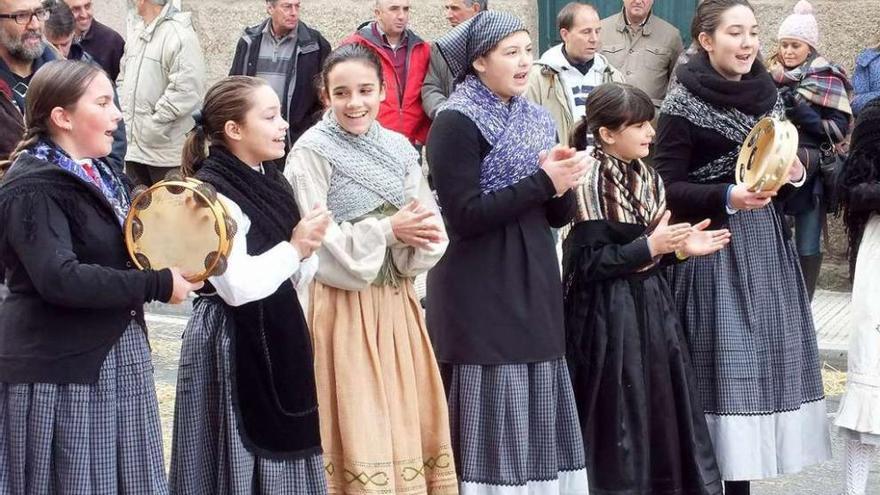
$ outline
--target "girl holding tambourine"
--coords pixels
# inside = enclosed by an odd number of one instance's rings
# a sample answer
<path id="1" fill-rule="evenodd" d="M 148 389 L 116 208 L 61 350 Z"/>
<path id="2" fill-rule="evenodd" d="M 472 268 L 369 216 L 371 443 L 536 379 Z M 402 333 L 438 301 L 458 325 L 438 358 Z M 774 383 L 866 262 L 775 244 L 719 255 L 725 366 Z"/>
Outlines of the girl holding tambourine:
<path id="1" fill-rule="evenodd" d="M 806 178 L 799 160 L 790 168 L 789 183 L 777 192 L 751 192 L 746 184 L 734 185 L 735 166 L 741 146 L 749 132 L 763 116 L 782 114 L 782 105 L 770 75 L 759 60 L 758 24 L 748 0 L 706 0 L 699 5 L 691 30 L 699 51 L 676 70 L 676 78 L 663 104 L 659 120 L 655 165 L 666 186 L 668 206 L 680 220 L 694 222 L 710 217 L 715 228 L 729 228 L 732 237 L 728 248 L 707 256 L 689 259 L 670 269 L 673 294 L 688 341 L 700 395 L 722 477 L 727 483 L 725 494 L 749 493 L 749 481 L 795 472 L 830 458 L 830 443 L 814 325 L 794 246 L 773 200 L 791 193 Z"/>

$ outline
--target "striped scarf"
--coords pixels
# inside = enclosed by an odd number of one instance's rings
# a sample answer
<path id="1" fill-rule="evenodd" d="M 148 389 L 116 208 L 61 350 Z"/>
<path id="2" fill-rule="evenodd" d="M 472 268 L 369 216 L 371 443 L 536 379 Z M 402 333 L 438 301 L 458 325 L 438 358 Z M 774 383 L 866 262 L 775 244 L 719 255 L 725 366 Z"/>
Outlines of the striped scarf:
<path id="1" fill-rule="evenodd" d="M 843 68 L 830 62 L 823 57 L 817 56 L 811 60 L 794 69 L 786 70 L 782 64 L 776 61 L 769 68 L 770 73 L 777 85 L 795 87 L 798 93 L 808 101 L 817 105 L 841 111 L 849 115 L 853 113 L 850 104 L 850 97 L 853 88 Z"/>
<path id="2" fill-rule="evenodd" d="M 666 208 L 665 191 L 662 180 L 655 170 L 638 159 L 628 164 L 597 149 L 594 153 L 594 157 L 597 161 L 577 190 L 578 209 L 575 222 L 597 220 L 642 225 L 651 229 L 658 223 Z"/>
<path id="3" fill-rule="evenodd" d="M 555 145 L 555 125 L 548 111 L 531 103 L 522 96 L 514 96 L 506 104 L 475 76 L 469 75 L 455 90 L 440 111 L 453 110 L 460 112 L 472 120 L 492 148 L 481 164 L 480 186 L 483 193 L 487 194 L 508 187 L 537 172 L 539 165 L 539 154 Z"/>

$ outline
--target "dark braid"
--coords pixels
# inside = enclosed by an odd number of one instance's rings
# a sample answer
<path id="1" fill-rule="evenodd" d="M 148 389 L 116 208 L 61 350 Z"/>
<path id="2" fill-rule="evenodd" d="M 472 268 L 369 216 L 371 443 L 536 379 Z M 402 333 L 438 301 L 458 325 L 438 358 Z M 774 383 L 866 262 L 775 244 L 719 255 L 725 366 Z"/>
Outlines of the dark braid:
<path id="1" fill-rule="evenodd" d="M 46 131 L 36 126 L 27 129 L 19 142 L 11 153 L 6 161 L 0 162 L 0 177 L 2 177 L 8 170 L 17 158 L 27 149 L 33 146 L 42 138 L 46 135 Z"/>
<path id="2" fill-rule="evenodd" d="M 99 67 L 89 63 L 67 60 L 56 60 L 43 65 L 33 76 L 29 85 L 25 99 L 24 117 L 26 130 L 21 140 L 10 155 L 7 161 L 0 163 L 0 175 L 5 174 L 16 159 L 27 149 L 34 146 L 40 139 L 49 139 L 51 115 L 54 108 L 59 107 L 72 110 L 85 92 L 87 87 L 95 77 L 105 72 Z"/>

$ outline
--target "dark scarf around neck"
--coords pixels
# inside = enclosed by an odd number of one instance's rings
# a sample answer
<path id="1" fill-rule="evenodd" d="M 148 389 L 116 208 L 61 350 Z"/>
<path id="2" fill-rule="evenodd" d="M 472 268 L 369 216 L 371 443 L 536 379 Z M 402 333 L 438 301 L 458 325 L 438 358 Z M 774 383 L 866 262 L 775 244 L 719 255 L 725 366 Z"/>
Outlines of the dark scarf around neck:
<path id="1" fill-rule="evenodd" d="M 253 454 L 268 459 L 293 459 L 307 457 L 320 452 L 320 439 L 311 340 L 303 311 L 291 282 L 287 280 L 269 297 L 237 307 L 228 307 L 233 317 L 231 359 L 233 370 L 233 400 L 239 423 L 239 432 L 244 445 Z M 247 235 L 248 255 L 260 255 L 279 243 L 289 240 L 294 226 L 301 220 L 291 187 L 278 169 L 271 163 L 264 164 L 264 174 L 256 171 L 239 160 L 223 147 L 213 147 L 195 177 L 214 186 L 217 191 L 236 203 L 252 223 Z"/>
<path id="2" fill-rule="evenodd" d="M 685 63 L 678 66 L 675 74 L 677 78 L 684 87 L 696 96 L 701 98 L 713 105 L 724 108 L 735 108 L 748 115 L 764 115 L 774 107 L 778 96 L 775 84 L 762 62 L 756 58 L 750 72 L 742 77 L 741 81 L 731 81 L 724 78 L 711 66 L 708 54 L 701 50 Z"/>

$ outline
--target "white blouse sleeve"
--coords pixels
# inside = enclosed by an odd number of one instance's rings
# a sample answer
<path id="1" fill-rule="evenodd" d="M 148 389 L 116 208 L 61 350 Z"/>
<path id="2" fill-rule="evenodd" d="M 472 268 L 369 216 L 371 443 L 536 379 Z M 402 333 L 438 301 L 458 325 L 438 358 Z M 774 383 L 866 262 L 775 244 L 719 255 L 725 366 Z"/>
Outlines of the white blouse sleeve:
<path id="1" fill-rule="evenodd" d="M 406 203 L 417 197 L 422 206 L 433 211 L 435 215 L 431 219 L 442 231 L 444 239 L 440 243 L 431 244 L 426 248 L 416 248 L 403 243 L 397 243 L 391 246 L 391 251 L 394 263 L 399 272 L 405 277 L 414 277 L 433 267 L 442 257 L 448 245 L 445 228 L 437 204 L 420 167 L 414 165 L 409 172 L 405 185 L 406 193 Z"/>
<path id="2" fill-rule="evenodd" d="M 260 255 L 252 256 L 247 253 L 247 234 L 251 225 L 250 219 L 243 213 L 238 205 L 222 195 L 218 195 L 237 224 L 238 230 L 233 242 L 233 246 L 227 261 L 227 270 L 221 275 L 208 278 L 222 300 L 231 306 L 239 306 L 268 297 L 274 293 L 283 282 L 295 276 L 305 262 L 301 263 L 299 253 L 289 242 L 283 241 Z"/>
<path id="3" fill-rule="evenodd" d="M 397 242 L 392 232 L 390 218 L 366 218 L 355 223 L 347 222 L 331 222 L 321 247 L 317 252 L 320 259 L 315 279 L 327 285 L 346 290 L 358 291 L 368 287 L 376 278 L 383 264 L 387 248 Z M 318 204 L 326 206 L 330 177 L 332 172 L 330 164 L 321 156 L 309 150 L 303 149 L 294 149 L 289 155 L 284 173 L 293 188 L 300 211 L 304 214 Z"/>

